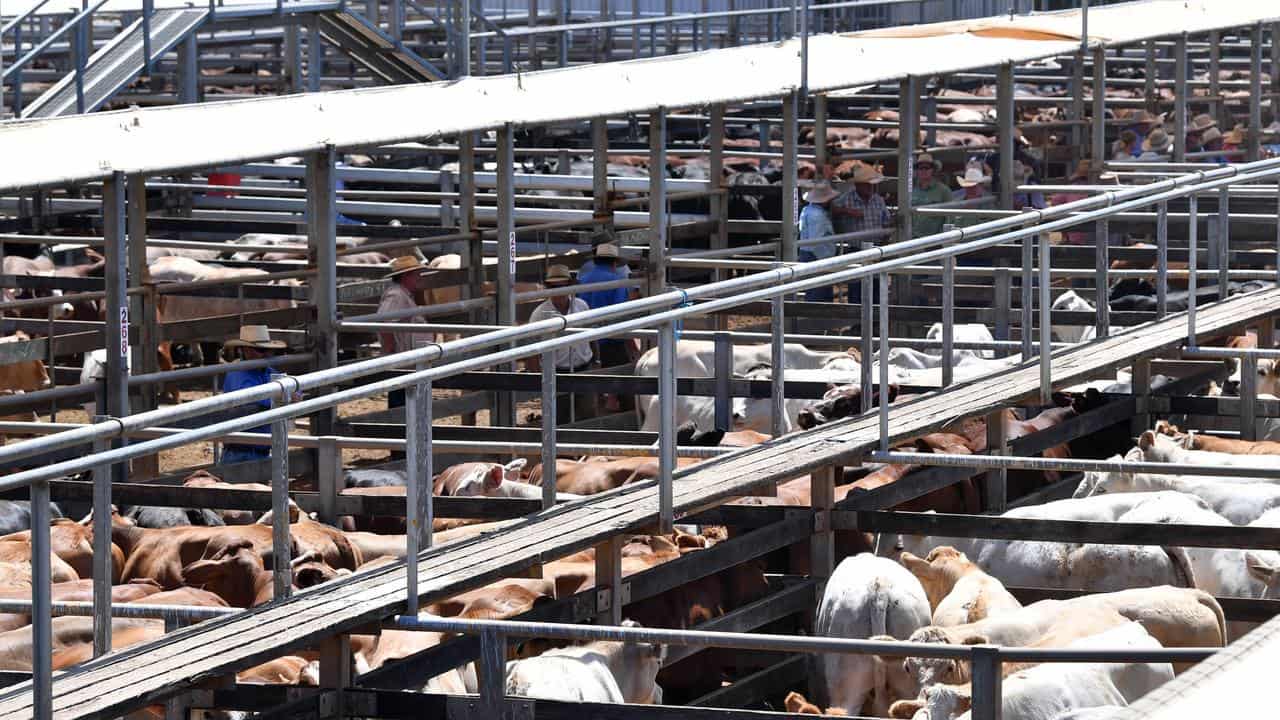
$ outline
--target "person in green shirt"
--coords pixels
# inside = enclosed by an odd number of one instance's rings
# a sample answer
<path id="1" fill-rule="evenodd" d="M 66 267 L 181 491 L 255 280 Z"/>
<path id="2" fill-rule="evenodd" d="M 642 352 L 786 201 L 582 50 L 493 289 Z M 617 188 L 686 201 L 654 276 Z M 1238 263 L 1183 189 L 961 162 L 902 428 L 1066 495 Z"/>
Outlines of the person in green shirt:
<path id="1" fill-rule="evenodd" d="M 911 198 L 911 205 L 913 208 L 951 201 L 952 193 L 948 186 L 936 178 L 936 174 L 941 170 L 941 162 L 934 159 L 931 155 L 924 153 L 917 157 L 914 167 L 915 175 Z M 941 232 L 945 216 L 933 215 L 912 215 L 912 237 L 916 238 Z"/>

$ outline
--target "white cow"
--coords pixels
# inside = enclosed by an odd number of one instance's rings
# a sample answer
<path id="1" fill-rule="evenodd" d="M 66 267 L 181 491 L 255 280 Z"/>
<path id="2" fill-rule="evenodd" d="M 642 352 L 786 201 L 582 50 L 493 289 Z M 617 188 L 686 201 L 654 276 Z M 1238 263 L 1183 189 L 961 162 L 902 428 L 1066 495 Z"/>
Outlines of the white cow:
<path id="1" fill-rule="evenodd" d="M 864 553 L 844 559 L 835 570 L 826 585 L 815 623 L 815 634 L 819 636 L 852 639 L 903 639 L 930 622 L 930 606 L 923 588 L 915 576 L 895 562 Z M 826 654 L 818 657 L 829 706 L 842 709 L 849 715 L 859 715 L 869 697 L 872 701 L 876 715 L 885 716 L 889 705 L 896 698 L 914 696 L 918 690 L 900 662 L 863 654 Z"/>
<path id="2" fill-rule="evenodd" d="M 1138 445 L 1146 462 L 1160 462 L 1178 464 L 1197 464 L 1271 469 L 1280 469 L 1280 455 L 1243 455 L 1181 448 L 1173 438 L 1147 430 L 1139 438 Z M 1245 481 L 1254 480 L 1280 484 L 1280 479 L 1260 478 L 1244 478 Z"/>
<path id="3" fill-rule="evenodd" d="M 861 364 L 851 356 L 841 355 L 829 359 L 821 369 L 786 370 L 785 381 L 808 382 L 822 382 L 832 386 L 855 384 L 860 381 Z M 772 434 L 773 401 L 771 397 L 739 397 L 732 400 L 735 429 L 749 429 L 764 433 Z M 785 399 L 784 404 L 782 433 L 789 433 L 799 427 L 799 414 L 814 401 L 807 399 Z M 746 373 L 746 379 L 768 381 L 772 379 L 773 369 L 767 366 L 763 366 Z M 710 412 L 714 416 L 714 398 L 702 398 L 712 402 Z"/>
<path id="4" fill-rule="evenodd" d="M 1007 720 L 1052 720 L 1065 712 L 1099 706 L 1126 706 L 1172 679 L 1173 670 L 1169 662 L 1159 663 L 1095 663 L 1043 664 L 1014 673 L 1004 678 L 1000 715 Z M 1129 622 L 1101 633 L 1069 643 L 1070 648 L 1157 650 L 1162 647 L 1138 622 Z M 970 719 L 970 700 L 969 687 L 937 686 L 924 692 L 924 720 Z"/>
<path id="5" fill-rule="evenodd" d="M 86 353 L 82 362 L 82 367 L 79 379 L 80 384 L 96 383 L 106 377 L 107 354 L 105 349 L 98 349 Z M 81 404 L 87 416 L 91 421 L 96 413 L 96 402 L 87 402 Z M 132 351 L 126 357 L 126 365 L 131 371 Z"/>
<path id="6" fill-rule="evenodd" d="M 507 662 L 504 694 L 572 702 L 659 704 L 662 698 L 661 688 L 654 682 L 665 655 L 664 647 L 656 644 L 597 641 L 585 645 L 550 650 L 536 657 Z M 639 627 L 634 621 L 623 621 L 625 627 Z"/>
<path id="7" fill-rule="evenodd" d="M 681 378 L 710 378 L 715 376 L 714 342 L 682 340 L 676 346 L 676 377 Z M 675 402 L 677 427 L 692 420 L 701 429 L 715 428 L 714 399 L 705 397 L 677 397 Z M 846 352 L 813 352 L 801 344 L 784 344 L 784 354 L 787 372 L 822 368 L 830 359 L 851 358 Z M 743 376 L 751 369 L 771 363 L 771 345 L 764 344 L 733 347 L 733 376 Z M 654 431 L 659 429 L 658 396 L 637 395 L 636 409 L 641 430 Z M 635 366 L 635 375 L 645 377 L 657 377 L 659 373 L 658 348 L 654 347 L 642 354 Z M 767 424 L 761 428 L 753 428 L 763 432 L 771 432 Z"/>
<path id="8" fill-rule="evenodd" d="M 1008 585 L 1113 591 L 1132 587 L 1162 585 L 1191 586 L 1193 582 L 1189 561 L 1182 549 L 1151 546 L 1125 546 L 1029 541 L 891 535 L 880 539 L 878 546 L 884 552 L 894 552 L 897 545 L 917 556 L 924 556 L 935 547 L 949 545 L 964 553 L 986 571 Z M 1137 506 L 1149 504 L 1208 509 L 1200 499 L 1178 493 L 1125 494 L 1058 501 L 1041 505 L 1018 508 L 1005 513 L 1005 517 L 1067 520 L 1114 521 Z"/>
<path id="9" fill-rule="evenodd" d="M 1051 328 L 1053 334 L 1060 342 L 1079 343 L 1091 341 L 1096 338 L 1096 327 L 1092 325 L 1063 325 L 1053 324 Z M 1095 307 L 1072 290 L 1068 290 L 1053 301 L 1050 310 L 1061 311 L 1095 312 Z"/>
<path id="10" fill-rule="evenodd" d="M 1196 587 L 1216 597 L 1233 597 L 1263 599 L 1280 599 L 1280 553 L 1270 550 L 1186 547 L 1184 551 L 1190 563 Z M 1179 508 L 1168 505 L 1149 504 L 1137 507 L 1121 517 L 1119 522 L 1213 525 L 1230 525 L 1229 521 L 1211 510 L 1186 506 Z M 1255 627 L 1256 623 L 1232 621 L 1227 624 L 1229 638 L 1235 640 Z"/>
<path id="11" fill-rule="evenodd" d="M 1179 492 L 1201 498 L 1209 508 L 1234 524 L 1243 525 L 1253 522 L 1270 510 L 1280 508 L 1280 486 L 1262 482 L 1236 482 L 1237 478 L 1117 472 L 1087 472 L 1077 488 L 1073 497 L 1080 498 L 1108 494 L 1140 493 L 1166 491 Z M 1117 455 L 1110 460 L 1117 461 L 1124 459 Z"/>
<path id="12" fill-rule="evenodd" d="M 953 341 L 958 342 L 994 342 L 994 337 L 989 329 L 981 323 L 956 324 L 953 331 Z M 995 350 L 974 350 L 964 349 L 954 351 L 956 355 L 964 354 L 981 359 L 995 359 Z M 926 336 L 927 340 L 942 341 L 943 323 L 933 323 Z M 941 351 L 935 354 L 941 357 Z"/>
<path id="13" fill-rule="evenodd" d="M 540 500 L 542 496 L 542 487 L 521 482 L 517 478 L 527 463 L 526 458 L 518 458 L 504 465 L 479 463 L 470 463 L 465 472 L 452 479 L 451 497 L 484 497 L 529 499 Z M 561 501 L 580 500 L 582 496 L 569 493 L 556 493 L 556 500 Z"/>

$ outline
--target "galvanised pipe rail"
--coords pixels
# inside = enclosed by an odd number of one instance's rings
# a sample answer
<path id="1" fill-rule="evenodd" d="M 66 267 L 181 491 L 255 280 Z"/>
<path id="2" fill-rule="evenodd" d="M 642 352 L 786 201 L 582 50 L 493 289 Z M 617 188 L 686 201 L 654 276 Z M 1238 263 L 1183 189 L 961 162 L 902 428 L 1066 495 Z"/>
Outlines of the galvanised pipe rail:
<path id="1" fill-rule="evenodd" d="M 222 617 L 245 611 L 241 608 L 208 606 L 158 605 L 139 603 L 112 603 L 111 612 L 113 617 L 144 619 L 160 619 L 183 622 L 198 621 Z M 91 616 L 95 614 L 92 602 L 72 601 L 52 602 L 51 608 L 53 616 Z M 10 599 L 0 599 L 0 613 L 31 614 L 33 602 L 29 601 Z"/>
<path id="2" fill-rule="evenodd" d="M 0 75 L 0 81 L 9 79 L 11 74 L 19 71 L 28 63 L 43 52 L 57 39 L 70 30 L 76 28 L 88 17 L 89 17 L 109 0 L 99 0 L 95 4 L 86 8 L 71 18 L 57 30 L 12 65 L 5 69 L 3 75 Z"/>
<path id="3" fill-rule="evenodd" d="M 439 361 L 453 352 L 467 352 L 504 343 L 515 343 L 545 334 L 663 308 L 675 309 L 566 337 L 422 371 L 253 414 L 240 419 L 189 431 L 189 437 L 159 439 L 0 478 L 0 490 L 21 487 L 33 480 L 53 478 L 104 463 L 120 461 L 274 421 L 326 409 L 339 403 L 397 389 L 465 370 L 509 362 L 572 342 L 607 337 L 619 331 L 636 329 L 820 286 L 861 278 L 922 261 L 956 256 L 1011 240 L 1078 225 L 1122 211 L 1235 183 L 1267 178 L 1280 172 L 1280 158 L 1192 173 L 1141 186 L 1128 187 L 1057 206 L 885 246 L 682 290 L 675 290 L 613 306 L 534 323 L 476 337 L 461 339 L 325 370 L 102 423 L 61 434 L 0 447 L 0 463 L 120 435 L 132 429 L 155 426 L 253 402 L 291 396 L 294 391 L 337 384 L 382 371 Z M 688 308 L 684 304 L 723 293 L 740 293 Z M 1007 229 L 1018 228 L 994 237 L 966 242 L 966 238 Z M 885 259 L 939 245 L 943 247 L 904 259 Z M 1043 224 L 1027 226 L 1032 217 Z M 1070 215 L 1081 210 L 1093 210 L 1082 215 Z"/>
<path id="4" fill-rule="evenodd" d="M 1280 480 L 1280 467 L 1217 465 L 1076 459 L 1061 459 L 1004 455 L 965 455 L 929 453 L 912 453 L 875 451 L 866 456 L 869 461 L 888 464 L 907 464 L 974 469 L 1022 470 L 1078 472 L 1112 472 L 1204 476 L 1220 478 L 1235 478 Z"/>

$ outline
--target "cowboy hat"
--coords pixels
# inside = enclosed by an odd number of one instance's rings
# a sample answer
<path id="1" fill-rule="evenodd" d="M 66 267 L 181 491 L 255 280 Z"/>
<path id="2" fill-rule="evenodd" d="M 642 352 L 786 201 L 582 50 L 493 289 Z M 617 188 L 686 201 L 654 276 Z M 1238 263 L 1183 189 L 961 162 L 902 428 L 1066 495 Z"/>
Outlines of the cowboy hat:
<path id="1" fill-rule="evenodd" d="M 1151 113 L 1145 109 L 1140 109 L 1125 119 L 1132 125 L 1142 124 L 1147 125 L 1155 125 L 1163 123 L 1166 113 L 1161 113 L 1157 115 Z"/>
<path id="2" fill-rule="evenodd" d="M 1247 130 L 1243 125 L 1237 124 L 1234 128 L 1223 136 L 1224 143 L 1235 145 L 1239 145 L 1245 142 L 1247 135 Z"/>
<path id="3" fill-rule="evenodd" d="M 942 166 L 941 161 L 934 159 L 930 153 L 922 153 L 915 159 L 914 167 L 917 167 L 922 164 L 931 164 L 935 170 L 940 170 Z"/>
<path id="4" fill-rule="evenodd" d="M 546 275 L 544 279 L 544 285 L 549 287 L 566 285 L 573 282 L 572 276 L 568 267 L 562 264 L 554 264 L 548 267 Z"/>
<path id="5" fill-rule="evenodd" d="M 806 203 L 813 204 L 819 204 L 829 202 L 840 195 L 837 191 L 833 189 L 829 183 L 825 181 L 817 182 L 802 198 Z"/>
<path id="6" fill-rule="evenodd" d="M 957 183 L 962 187 L 970 187 L 991 182 L 991 177 L 983 173 L 983 169 L 976 165 L 969 165 L 963 174 L 957 176 Z"/>
<path id="7" fill-rule="evenodd" d="M 617 258 L 621 256 L 618 248 L 615 244 L 609 243 L 603 243 L 596 246 L 594 250 L 596 256 L 603 258 Z"/>
<path id="8" fill-rule="evenodd" d="M 391 271 L 383 277 L 390 279 L 406 273 L 425 270 L 429 268 L 417 258 L 413 256 L 401 256 L 393 259 L 389 266 Z"/>
<path id="9" fill-rule="evenodd" d="M 1203 113 L 1197 115 L 1192 119 L 1190 131 L 1195 132 L 1201 132 L 1209 128 L 1218 126 L 1217 120 L 1208 114 Z"/>
<path id="10" fill-rule="evenodd" d="M 1223 136 L 1220 130 L 1215 125 L 1214 127 L 1210 127 L 1204 131 L 1201 137 L 1201 142 L 1207 144 L 1214 141 L 1221 140 Z"/>
<path id="11" fill-rule="evenodd" d="M 876 184 L 884 180 L 884 176 L 873 167 L 868 165 L 859 165 L 855 170 L 850 180 L 855 184 L 859 183 Z"/>
<path id="12" fill-rule="evenodd" d="M 1163 128 L 1156 128 L 1149 133 L 1142 143 L 1143 150 L 1159 153 L 1167 152 L 1172 144 L 1172 140 Z"/>
<path id="13" fill-rule="evenodd" d="M 228 341 L 224 343 L 224 348 L 248 347 L 267 350 L 279 350 L 288 347 L 284 341 L 271 340 L 269 327 L 265 325 L 245 325 L 240 328 L 239 337 Z"/>

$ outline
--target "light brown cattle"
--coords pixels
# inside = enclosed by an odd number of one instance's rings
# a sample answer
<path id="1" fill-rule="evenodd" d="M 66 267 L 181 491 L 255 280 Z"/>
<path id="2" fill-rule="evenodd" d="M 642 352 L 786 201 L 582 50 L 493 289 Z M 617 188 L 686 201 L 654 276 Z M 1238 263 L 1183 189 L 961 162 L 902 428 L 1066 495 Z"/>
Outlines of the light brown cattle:
<path id="1" fill-rule="evenodd" d="M 32 558 L 32 545 L 29 532 L 25 532 L 25 538 L 22 532 L 0 538 L 0 563 L 8 563 L 16 565 L 25 565 L 29 568 Z M 51 551 L 51 582 L 56 583 L 75 581 L 81 579 L 75 569 L 55 553 Z M 22 584 L 21 575 L 11 578 L 0 578 L 0 582 L 6 585 L 13 586 Z M 26 582 L 30 583 L 29 576 Z"/>
<path id="2" fill-rule="evenodd" d="M 221 550 L 235 547 L 247 540 L 264 560 L 270 557 L 272 550 L 272 530 L 270 526 L 256 525 L 221 527 L 189 526 L 159 529 L 138 528 L 113 514 L 112 536 L 115 543 L 125 553 L 125 562 L 121 577 L 122 583 L 137 578 L 152 578 L 167 590 L 181 586 L 184 567 L 201 559 L 213 556 Z M 298 555 L 296 542 L 291 542 L 291 558 Z"/>
<path id="3" fill-rule="evenodd" d="M 236 682 L 242 684 L 271 685 L 295 685 L 315 687 L 319 685 L 318 664 L 305 658 L 293 655 L 287 655 L 237 673 Z"/>
<path id="4" fill-rule="evenodd" d="M 52 602 L 91 602 L 93 597 L 92 579 L 52 584 L 51 594 Z M 160 587 L 152 581 L 142 580 L 112 587 L 112 603 L 125 603 L 141 600 L 160 591 Z M 14 629 L 30 624 L 30 614 L 14 614 L 0 614 L 0 632 Z M 0 598 L 29 600 L 31 596 L 30 587 L 22 588 L 0 588 Z"/>
<path id="5" fill-rule="evenodd" d="M 1020 609 L 1022 605 L 997 579 L 987 574 L 962 553 L 948 546 L 933 549 L 926 558 L 922 559 L 908 552 L 903 552 L 898 560 L 921 582 L 933 610 L 932 624 L 943 626 L 970 623 L 1008 611 Z"/>
<path id="6" fill-rule="evenodd" d="M 1219 437 L 1197 433 L 1185 434 L 1176 426 L 1164 420 L 1156 422 L 1155 432 L 1172 437 L 1187 449 L 1245 455 L 1280 455 L 1280 441 L 1250 441 Z"/>
<path id="7" fill-rule="evenodd" d="M 69 519 L 59 518 L 53 520 L 50 529 L 50 539 L 52 552 L 73 568 L 79 578 L 92 578 L 93 568 L 93 534 L 91 525 L 84 525 Z M 112 582 L 118 584 L 124 563 L 124 557 L 120 548 L 112 543 L 111 547 L 112 561 Z M 30 542 L 30 530 L 0 537 L 0 544 L 10 539 Z"/>
<path id="8" fill-rule="evenodd" d="M 45 364 L 40 360 L 29 360 L 16 363 L 0 365 L 0 391 L 27 392 L 43 389 L 50 386 L 51 382 Z M 10 335 L 0 337 L 0 343 L 13 343 L 27 341 L 31 339 L 29 335 L 20 331 Z"/>

